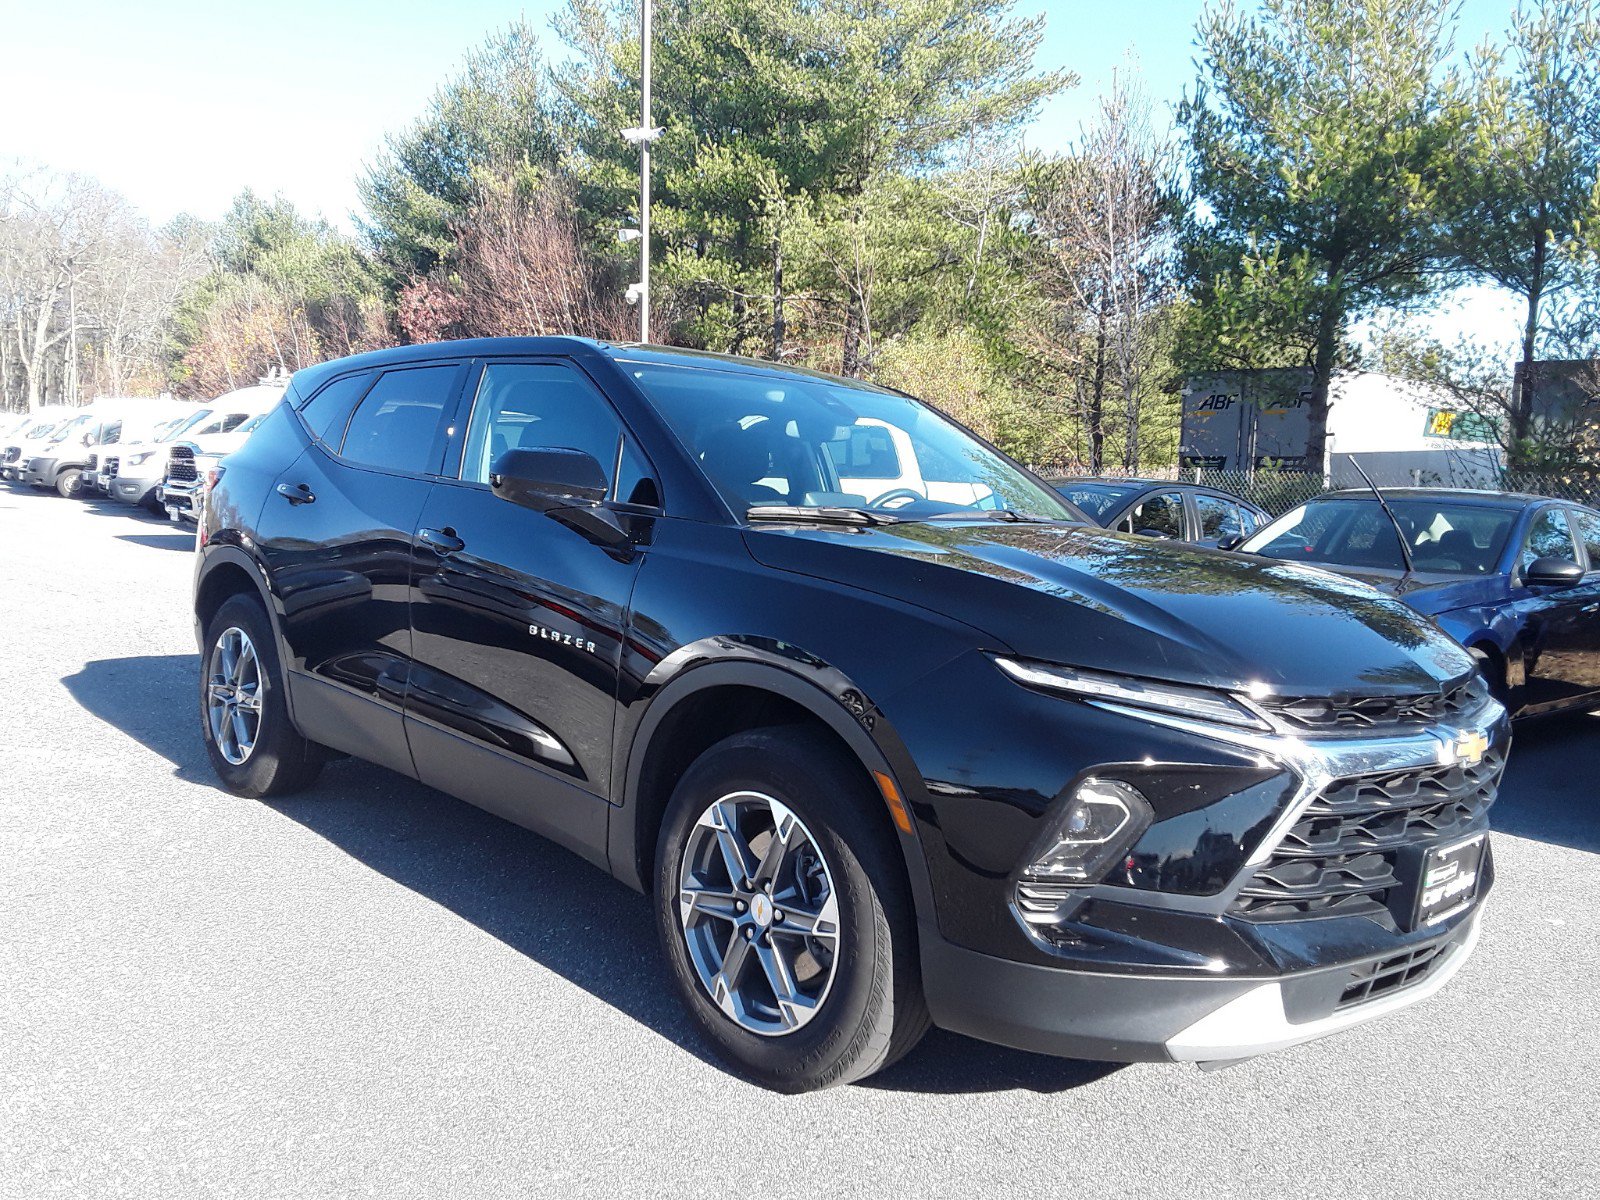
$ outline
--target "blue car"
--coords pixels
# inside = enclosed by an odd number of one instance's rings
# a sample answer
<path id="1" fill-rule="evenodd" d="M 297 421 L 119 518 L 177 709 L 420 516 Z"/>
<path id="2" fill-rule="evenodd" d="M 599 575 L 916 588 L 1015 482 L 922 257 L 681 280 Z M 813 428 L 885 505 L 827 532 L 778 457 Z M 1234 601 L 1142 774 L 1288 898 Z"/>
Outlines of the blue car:
<path id="1" fill-rule="evenodd" d="M 1515 717 L 1600 708 L 1600 511 L 1570 502 L 1523 494 L 1410 488 L 1383 490 L 1393 523 L 1370 490 L 1332 492 L 1302 504 L 1248 537 L 1224 542 L 1224 549 L 1316 566 L 1364 580 L 1431 618 L 1477 657 L 1491 686 Z M 1404 533 L 1409 569 L 1394 522 Z"/>

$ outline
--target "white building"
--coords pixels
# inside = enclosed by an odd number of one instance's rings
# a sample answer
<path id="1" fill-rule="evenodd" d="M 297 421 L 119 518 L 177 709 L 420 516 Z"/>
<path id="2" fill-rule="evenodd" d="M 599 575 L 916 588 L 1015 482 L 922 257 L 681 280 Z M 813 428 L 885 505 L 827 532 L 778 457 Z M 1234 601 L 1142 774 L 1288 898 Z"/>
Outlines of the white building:
<path id="1" fill-rule="evenodd" d="M 1503 453 L 1491 427 L 1447 390 L 1373 372 L 1340 370 L 1331 381 L 1325 461 L 1307 461 L 1311 375 L 1310 369 L 1277 369 L 1218 373 L 1192 379 L 1184 389 L 1180 457 L 1181 466 L 1246 471 L 1264 467 L 1316 471 L 1337 484 L 1360 483 L 1349 462 L 1354 457 L 1375 482 L 1386 487 L 1425 484 L 1490 488 L 1498 482 Z"/>

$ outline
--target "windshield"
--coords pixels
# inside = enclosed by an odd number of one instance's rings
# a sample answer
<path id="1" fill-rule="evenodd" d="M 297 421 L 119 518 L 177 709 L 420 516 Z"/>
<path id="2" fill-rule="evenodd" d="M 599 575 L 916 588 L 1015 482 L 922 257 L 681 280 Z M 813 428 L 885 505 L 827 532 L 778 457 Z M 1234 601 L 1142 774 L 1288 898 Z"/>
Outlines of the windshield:
<path id="1" fill-rule="evenodd" d="M 150 442 L 160 442 L 168 440 L 172 435 L 186 423 L 188 417 L 175 417 L 157 424 L 152 431 Z"/>
<path id="2" fill-rule="evenodd" d="M 760 506 L 868 508 L 903 520 L 1003 510 L 1068 522 L 1084 519 L 1055 493 L 928 407 L 907 397 L 823 377 L 803 378 L 678 366 L 625 364 L 736 514 Z"/>
<path id="3" fill-rule="evenodd" d="M 1291 511 L 1257 532 L 1239 547 L 1241 551 L 1274 558 L 1322 563 L 1347 567 L 1403 570 L 1405 566 L 1394 527 L 1375 499 L 1352 497 L 1309 502 Z M 1389 499 L 1389 505 L 1406 536 L 1417 571 L 1475 575 L 1493 573 L 1516 513 L 1514 509 L 1419 499 Z"/>
<path id="4" fill-rule="evenodd" d="M 197 410 L 187 418 L 182 420 L 169 432 L 160 439 L 164 441 L 172 439 L 189 430 L 210 416 L 213 410 L 202 408 Z"/>
<path id="5" fill-rule="evenodd" d="M 1058 485 L 1058 490 L 1072 503 L 1098 520 L 1106 517 L 1127 497 L 1139 489 L 1135 486 L 1125 486 L 1067 481 Z"/>
<path id="6" fill-rule="evenodd" d="M 90 422 L 92 417 L 87 415 L 71 419 L 60 426 L 50 438 L 50 444 L 58 443 L 64 440 L 71 434 Z"/>
<path id="7" fill-rule="evenodd" d="M 55 420 L 48 420 L 29 425 L 23 434 L 24 438 L 28 440 L 37 440 L 44 439 L 62 423 Z"/>

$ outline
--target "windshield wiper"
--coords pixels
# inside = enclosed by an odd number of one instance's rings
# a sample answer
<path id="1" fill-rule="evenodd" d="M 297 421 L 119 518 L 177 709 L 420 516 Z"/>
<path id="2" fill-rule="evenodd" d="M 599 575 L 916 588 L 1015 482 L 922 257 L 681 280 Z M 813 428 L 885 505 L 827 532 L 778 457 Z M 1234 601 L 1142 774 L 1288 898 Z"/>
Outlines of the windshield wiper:
<path id="1" fill-rule="evenodd" d="M 999 508 L 984 510 L 970 510 L 956 509 L 934 514 L 922 519 L 927 520 L 959 519 L 970 520 L 999 520 L 1018 523 L 1052 523 L 1057 519 L 1041 515 L 1009 508 Z"/>
<path id="2" fill-rule="evenodd" d="M 859 508 L 836 506 L 786 505 L 761 505 L 750 507 L 746 513 L 747 520 L 755 522 L 808 523 L 833 524 L 855 526 L 873 526 L 899 523 L 899 518 L 886 514 Z"/>

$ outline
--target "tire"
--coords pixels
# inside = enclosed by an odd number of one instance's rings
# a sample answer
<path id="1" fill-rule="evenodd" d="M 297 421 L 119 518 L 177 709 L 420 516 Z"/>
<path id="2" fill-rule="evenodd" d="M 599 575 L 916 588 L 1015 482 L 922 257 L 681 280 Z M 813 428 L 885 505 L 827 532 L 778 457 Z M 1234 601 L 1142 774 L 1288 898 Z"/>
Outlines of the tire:
<path id="1" fill-rule="evenodd" d="M 62 471 L 56 476 L 55 489 L 61 497 L 70 499 L 78 497 L 82 492 L 81 471 L 76 468 L 69 468 Z"/>
<path id="2" fill-rule="evenodd" d="M 271 624 L 259 600 L 240 594 L 225 601 L 207 625 L 199 679 L 199 716 L 203 739 L 213 767 L 224 787 L 237 795 L 254 798 L 290 794 L 314 782 L 325 760 L 320 747 L 299 734 L 290 721 L 284 698 L 283 677 Z M 243 738 L 231 718 L 214 720 L 213 676 L 233 698 L 242 718 Z M 246 661 L 244 668 L 231 673 L 222 647 L 225 638 L 236 648 L 234 662 Z"/>
<path id="3" fill-rule="evenodd" d="M 733 1070 L 770 1089 L 793 1094 L 846 1083 L 877 1072 L 915 1046 L 930 1025 L 921 985 L 914 917 L 899 852 L 878 796 L 861 768 L 824 734 L 799 725 L 737 733 L 707 750 L 686 770 L 669 803 L 657 849 L 655 888 L 658 931 L 675 985 L 698 1028 Z M 722 832 L 734 833 L 747 863 L 764 863 L 780 823 L 788 832 L 775 886 L 766 888 L 756 866 L 753 890 L 736 881 Z M 715 990 L 744 933 L 751 935 L 733 970 L 736 989 Z M 830 915 L 835 934 L 814 939 L 797 933 L 797 921 L 825 931 Z M 778 1005 L 774 977 L 788 982 L 788 995 L 803 1003 Z"/>

